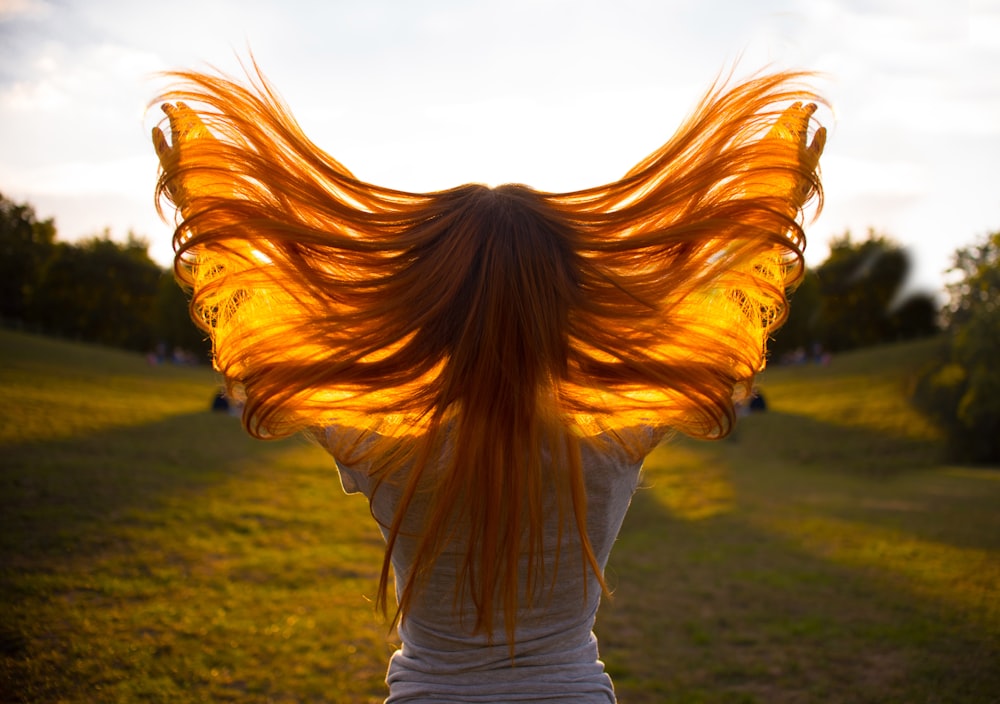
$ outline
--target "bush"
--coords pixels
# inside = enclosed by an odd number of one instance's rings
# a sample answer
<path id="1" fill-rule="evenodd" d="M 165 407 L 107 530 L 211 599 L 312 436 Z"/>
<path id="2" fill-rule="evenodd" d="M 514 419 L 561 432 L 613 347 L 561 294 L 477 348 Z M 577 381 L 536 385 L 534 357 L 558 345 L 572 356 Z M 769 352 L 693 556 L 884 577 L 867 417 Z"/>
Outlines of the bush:
<path id="1" fill-rule="evenodd" d="M 1000 232 L 990 235 L 983 243 L 956 251 L 953 270 L 962 273 L 961 279 L 949 287 L 952 299 L 948 311 L 950 320 L 948 350 L 940 361 L 925 372 L 916 387 L 916 399 L 922 407 L 942 422 L 946 429 L 953 458 L 958 460 L 980 462 L 1000 462 L 1000 353 Z"/>

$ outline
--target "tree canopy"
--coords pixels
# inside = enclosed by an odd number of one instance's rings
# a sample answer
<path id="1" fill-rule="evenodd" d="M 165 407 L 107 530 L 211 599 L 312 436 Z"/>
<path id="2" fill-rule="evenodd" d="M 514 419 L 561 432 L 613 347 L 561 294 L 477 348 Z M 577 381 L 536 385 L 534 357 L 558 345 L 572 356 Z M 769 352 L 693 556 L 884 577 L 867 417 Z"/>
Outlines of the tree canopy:
<path id="1" fill-rule="evenodd" d="M 789 319 L 776 336 L 771 353 L 780 357 L 796 350 L 817 347 L 834 352 L 931 335 L 937 332 L 937 306 L 933 296 L 925 293 L 904 293 L 911 266 L 909 254 L 892 239 L 870 230 L 866 239 L 856 242 L 849 232 L 831 240 L 829 257 L 817 267 L 808 271 L 802 283 L 792 296 Z"/>
<path id="2" fill-rule="evenodd" d="M 187 310 L 187 298 L 169 273 L 150 258 L 146 241 L 131 232 L 124 243 L 112 240 L 109 232 L 72 243 L 57 241 L 55 223 L 50 219 L 39 222 L 31 205 L 15 203 L 0 195 L 0 317 L 7 324 L 54 335 L 146 352 L 172 353 L 177 348 L 202 359 L 208 355 L 206 337 L 191 323 Z"/>
<path id="3" fill-rule="evenodd" d="M 976 244 L 959 249 L 954 253 L 952 271 L 959 277 L 948 286 L 949 300 L 944 312 L 948 321 L 948 345 L 940 361 L 919 380 L 916 394 L 918 401 L 946 425 L 952 452 L 956 459 L 989 462 L 1000 461 L 1000 352 L 1000 230 L 987 236 Z"/>
<path id="4" fill-rule="evenodd" d="M 39 222 L 31 205 L 14 203 L 0 194 L 0 319 L 11 321 L 23 320 L 25 313 L 26 300 L 38 286 L 38 275 L 45 261 L 50 257 L 54 247 L 56 231 L 52 218 Z"/>

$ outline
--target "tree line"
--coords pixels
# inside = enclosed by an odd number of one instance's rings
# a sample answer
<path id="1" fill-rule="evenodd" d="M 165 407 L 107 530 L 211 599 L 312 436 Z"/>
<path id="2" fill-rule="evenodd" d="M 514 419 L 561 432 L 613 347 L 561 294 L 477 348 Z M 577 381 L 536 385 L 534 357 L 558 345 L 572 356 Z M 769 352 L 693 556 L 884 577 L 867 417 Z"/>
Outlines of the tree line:
<path id="1" fill-rule="evenodd" d="M 804 279 L 792 294 L 789 316 L 770 346 L 771 356 L 786 360 L 815 355 L 818 350 L 833 353 L 898 341 L 927 337 L 939 333 L 939 309 L 933 294 L 918 291 L 905 293 L 911 266 L 910 257 L 904 248 L 886 236 L 870 230 L 864 240 L 855 241 L 849 231 L 829 243 L 829 256 L 818 267 L 807 269 Z"/>
<path id="2" fill-rule="evenodd" d="M 75 243 L 58 241 L 53 219 L 39 220 L 30 204 L 13 202 L 0 194 L 0 317 L 6 325 L 56 336 L 160 355 L 207 361 L 209 348 L 205 334 L 195 327 L 188 316 L 186 295 L 175 282 L 172 273 L 150 259 L 147 242 L 131 233 L 123 244 L 113 241 L 107 232 Z"/>
<path id="3" fill-rule="evenodd" d="M 946 333 L 941 360 L 923 373 L 916 386 L 915 399 L 947 427 L 955 455 L 964 459 L 1000 459 L 1000 332 L 1000 232 L 955 253 L 953 270 L 960 276 L 948 289 L 948 303 L 940 308 L 931 293 L 904 293 L 911 262 L 905 249 L 885 235 L 870 230 L 863 240 L 854 240 L 849 232 L 831 241 L 828 259 L 807 272 L 792 296 L 789 317 L 769 345 L 772 361 L 803 361 L 858 348 Z M 178 351 L 206 361 L 210 351 L 205 335 L 189 321 L 186 296 L 171 274 L 149 258 L 147 242 L 131 233 L 125 243 L 113 242 L 107 233 L 75 243 L 59 242 L 53 220 L 38 220 L 31 205 L 15 203 L 0 196 L 0 316 L 5 324 L 44 333 L 149 353 L 172 355 Z"/>

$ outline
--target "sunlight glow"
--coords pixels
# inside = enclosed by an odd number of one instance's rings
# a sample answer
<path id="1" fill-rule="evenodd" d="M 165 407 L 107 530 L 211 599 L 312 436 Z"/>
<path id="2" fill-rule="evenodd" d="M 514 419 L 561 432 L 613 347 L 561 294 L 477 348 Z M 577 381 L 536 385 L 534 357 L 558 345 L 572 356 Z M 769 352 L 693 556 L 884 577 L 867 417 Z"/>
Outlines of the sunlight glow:
<path id="1" fill-rule="evenodd" d="M 706 462 L 704 456 L 692 450 L 675 445 L 659 446 L 646 459 L 644 473 L 647 490 L 676 518 L 689 521 L 699 521 L 730 513 L 735 509 L 735 490 L 729 476 L 729 467 L 720 461 Z"/>

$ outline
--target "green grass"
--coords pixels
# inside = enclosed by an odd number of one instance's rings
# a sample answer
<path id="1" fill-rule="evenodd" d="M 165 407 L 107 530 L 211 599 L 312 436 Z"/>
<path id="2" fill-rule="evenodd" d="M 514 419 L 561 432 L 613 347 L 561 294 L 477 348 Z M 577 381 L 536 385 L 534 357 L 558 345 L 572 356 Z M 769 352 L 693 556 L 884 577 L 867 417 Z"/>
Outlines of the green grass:
<path id="1" fill-rule="evenodd" d="M 208 369 L 151 367 L 139 356 L 0 332 L 0 435 L 3 443 L 0 488 L 0 700 L 31 702 L 271 702 L 382 701 L 385 662 L 392 649 L 386 626 L 376 621 L 369 603 L 375 592 L 381 542 L 363 499 L 344 497 L 333 464 L 321 450 L 300 440 L 261 443 L 245 436 L 237 419 L 207 411 L 219 381 Z"/>
<path id="2" fill-rule="evenodd" d="M 0 702 L 380 702 L 385 695 L 384 669 L 395 642 L 372 608 L 382 544 L 362 498 L 343 496 L 332 461 L 305 441 L 259 442 L 246 437 L 236 419 L 207 411 L 218 381 L 208 369 L 150 366 L 134 355 L 0 331 Z M 598 628 L 601 650 L 623 704 L 698 703 L 996 702 L 1000 695 L 1000 471 L 943 464 L 940 434 L 905 402 L 908 378 L 935 351 L 933 341 L 843 355 L 827 367 L 774 368 L 760 381 L 770 410 L 744 419 L 731 438 L 715 444 L 678 440 L 654 451 L 608 568 L 615 596 L 602 607 Z"/>
<path id="3" fill-rule="evenodd" d="M 743 419 L 730 439 L 712 444 L 682 440 L 658 448 L 646 463 L 646 490 L 636 496 L 612 559 L 615 599 L 603 607 L 598 634 L 622 702 L 756 702 L 994 702 L 1000 700 L 1000 476 L 996 468 L 968 469 L 942 464 L 940 433 L 905 402 L 911 376 L 935 351 L 934 341 L 889 347 L 840 356 L 830 366 L 770 369 L 759 382 L 770 410 Z"/>

